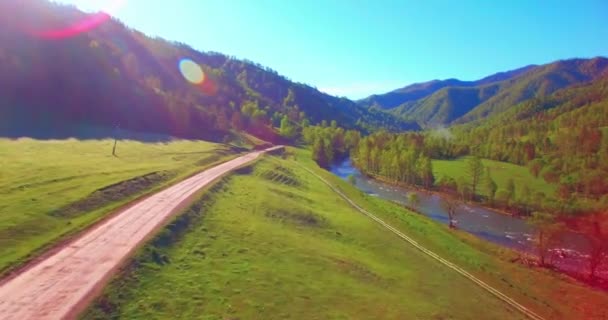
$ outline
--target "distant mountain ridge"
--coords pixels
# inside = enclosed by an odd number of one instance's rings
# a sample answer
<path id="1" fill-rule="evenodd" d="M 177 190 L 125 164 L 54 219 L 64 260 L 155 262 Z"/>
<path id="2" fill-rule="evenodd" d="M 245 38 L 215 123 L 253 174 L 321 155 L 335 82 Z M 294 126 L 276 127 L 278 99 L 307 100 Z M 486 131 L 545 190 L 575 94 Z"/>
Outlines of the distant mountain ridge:
<path id="1" fill-rule="evenodd" d="M 528 99 L 539 96 L 546 96 L 560 89 L 598 79 L 608 75 L 608 59 L 603 57 L 598 57 L 590 59 L 578 59 L 562 60 L 543 65 L 529 65 L 518 69 L 494 74 L 476 81 L 463 81 L 456 79 L 438 80 L 415 84 L 380 95 L 371 96 L 357 102 L 362 106 L 384 110 L 396 115 L 416 121 L 424 126 L 446 125 L 469 122 L 502 112 L 514 105 Z"/>

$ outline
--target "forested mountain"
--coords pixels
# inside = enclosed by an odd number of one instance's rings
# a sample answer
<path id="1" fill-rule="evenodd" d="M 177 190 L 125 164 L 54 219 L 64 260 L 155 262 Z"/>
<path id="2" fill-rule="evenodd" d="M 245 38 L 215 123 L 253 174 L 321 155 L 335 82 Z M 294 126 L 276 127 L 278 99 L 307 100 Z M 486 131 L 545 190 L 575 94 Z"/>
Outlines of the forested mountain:
<path id="1" fill-rule="evenodd" d="M 389 109 L 391 113 L 410 119 L 415 119 L 424 126 L 445 125 L 456 123 L 464 123 L 484 118 L 504 111 L 516 104 L 531 98 L 547 96 L 559 89 L 595 80 L 604 76 L 608 73 L 608 58 L 597 57 L 592 59 L 579 59 L 565 60 L 539 66 L 529 66 L 515 70 L 496 74 L 477 81 L 467 82 L 453 79 L 416 84 L 382 95 L 373 96 L 358 102 L 364 106 L 385 109 Z"/>
<path id="2" fill-rule="evenodd" d="M 535 176 L 540 176 L 548 182 L 560 185 L 557 197 L 570 201 L 582 201 L 586 199 L 601 200 L 601 207 L 608 205 L 608 131 L 608 74 L 594 82 L 559 90 L 547 97 L 530 99 L 515 106 L 503 113 L 489 118 L 482 122 L 453 127 L 453 132 L 457 138 L 452 143 L 455 150 L 463 150 L 470 146 L 476 146 L 470 152 L 486 158 L 526 165 Z"/>
<path id="3" fill-rule="evenodd" d="M 354 153 L 354 161 L 362 170 L 410 184 L 431 185 L 434 179 L 430 174 L 429 159 L 455 159 L 465 156 L 473 156 L 526 166 L 534 177 L 541 178 L 547 183 L 556 186 L 556 192 L 547 194 L 537 190 L 532 191 L 528 185 L 518 185 L 501 204 L 521 212 L 540 211 L 544 210 L 556 213 L 576 213 L 603 210 L 608 206 L 608 74 L 594 81 L 558 90 L 547 96 L 529 99 L 513 106 L 503 113 L 493 115 L 483 120 L 450 127 L 449 134 L 441 134 L 433 130 L 416 133 L 389 134 L 380 132 L 361 139 Z M 468 183 L 443 182 L 438 183 L 443 187 L 447 186 L 464 193 Z"/>
<path id="4" fill-rule="evenodd" d="M 527 66 L 522 68 L 510 71 L 498 73 L 476 81 L 463 81 L 456 79 L 438 80 L 434 80 L 422 83 L 416 83 L 384 94 L 374 95 L 357 102 L 361 105 L 375 107 L 381 109 L 392 109 L 408 102 L 412 102 L 431 95 L 441 89 L 448 87 L 469 87 L 478 86 L 509 79 L 525 72 L 536 66 Z"/>
<path id="5" fill-rule="evenodd" d="M 72 7 L 59 5 L 40 0 L 10 0 L 0 2 L 0 133 L 11 135 L 31 135 L 41 137 L 57 135 L 72 125 L 89 124 L 171 134 L 184 137 L 221 138 L 232 129 L 246 130 L 266 139 L 277 139 L 276 129 L 284 118 L 295 127 L 301 124 L 335 120 L 345 127 L 367 131 L 380 127 L 398 130 L 419 128 L 415 123 L 402 120 L 385 113 L 364 108 L 347 99 L 327 95 L 308 85 L 293 82 L 274 71 L 249 61 L 240 60 L 218 53 L 197 51 L 185 45 L 147 36 L 103 14 L 85 14 Z M 197 85 L 189 84 L 180 73 L 178 66 L 181 59 L 190 59 L 201 66 L 205 74 L 204 82 Z M 95 28 L 79 33 L 88 24 L 96 24 Z M 67 30 L 74 33 L 68 36 L 56 30 Z"/>

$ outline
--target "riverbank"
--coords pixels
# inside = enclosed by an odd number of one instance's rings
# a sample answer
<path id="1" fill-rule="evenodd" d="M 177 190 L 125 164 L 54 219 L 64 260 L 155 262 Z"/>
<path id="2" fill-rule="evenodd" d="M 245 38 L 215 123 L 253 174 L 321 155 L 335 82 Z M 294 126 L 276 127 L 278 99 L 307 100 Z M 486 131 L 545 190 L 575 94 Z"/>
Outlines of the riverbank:
<path id="1" fill-rule="evenodd" d="M 362 173 L 352 165 L 351 161 L 347 160 L 337 165 L 332 167 L 332 173 L 347 181 L 350 174 L 356 178 L 355 184 L 358 189 L 370 195 L 387 200 L 444 224 L 449 224 L 449 216 L 443 204 L 445 198 L 455 199 L 456 209 L 455 221 L 458 229 L 485 241 L 513 250 L 513 254 L 523 253 L 518 261 L 512 261 L 528 265 L 538 258 L 537 232 L 535 227 L 527 222 L 525 218 L 481 205 L 475 202 L 464 202 L 452 194 L 439 191 L 433 191 L 401 183 L 396 183 L 382 177 Z M 579 232 L 564 230 L 546 251 L 546 259 L 551 266 L 547 269 L 553 269 L 561 274 L 568 275 L 592 286 L 605 288 L 605 285 L 588 281 L 588 270 L 590 253 L 589 240 Z M 411 208 L 408 204 L 408 195 L 412 192 L 418 193 L 419 203 L 416 208 Z M 603 279 L 608 280 L 608 263 L 604 263 L 601 272 L 597 273 Z M 534 259 L 528 259 L 533 255 Z"/>
<path id="2" fill-rule="evenodd" d="M 370 178 L 377 181 L 404 189 L 412 189 L 418 192 L 424 192 L 424 193 L 437 195 L 443 198 L 449 198 L 462 204 L 473 204 L 476 206 L 502 214 L 511 217 L 525 220 L 528 216 L 522 215 L 506 210 L 502 208 L 498 208 L 493 206 L 488 206 L 487 203 L 478 201 L 469 201 L 463 200 L 458 196 L 453 193 L 445 192 L 446 191 L 433 190 L 414 185 L 394 181 L 386 178 L 382 176 L 368 173 L 361 171 L 361 173 Z"/>

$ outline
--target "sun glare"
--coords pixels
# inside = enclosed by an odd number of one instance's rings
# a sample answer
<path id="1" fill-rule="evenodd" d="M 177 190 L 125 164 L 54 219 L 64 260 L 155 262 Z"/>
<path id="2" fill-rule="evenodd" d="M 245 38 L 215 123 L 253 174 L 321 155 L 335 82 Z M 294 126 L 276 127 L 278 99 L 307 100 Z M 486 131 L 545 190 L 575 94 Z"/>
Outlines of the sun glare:
<path id="1" fill-rule="evenodd" d="M 63 2 L 72 4 L 85 12 L 89 13 L 86 17 L 80 20 L 76 21 L 65 27 L 60 28 L 40 29 L 40 30 L 25 26 L 25 29 L 31 34 L 42 38 L 53 39 L 60 39 L 72 37 L 89 31 L 95 28 L 110 19 L 124 4 L 127 0 L 72 0 Z"/>
<path id="2" fill-rule="evenodd" d="M 179 63 L 179 69 L 184 78 L 191 83 L 196 84 L 202 84 L 205 79 L 205 75 L 202 69 L 198 64 L 193 61 L 189 59 L 182 59 Z"/>

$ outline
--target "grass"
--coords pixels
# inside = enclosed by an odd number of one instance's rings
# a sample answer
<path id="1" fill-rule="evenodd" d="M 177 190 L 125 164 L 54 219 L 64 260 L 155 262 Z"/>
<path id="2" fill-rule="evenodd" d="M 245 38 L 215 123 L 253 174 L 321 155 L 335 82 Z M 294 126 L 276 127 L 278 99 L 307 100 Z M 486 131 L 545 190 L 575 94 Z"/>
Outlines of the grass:
<path id="1" fill-rule="evenodd" d="M 336 186 L 356 203 L 398 229 L 441 256 L 462 267 L 487 283 L 507 294 L 526 306 L 548 319 L 608 319 L 608 294 L 600 290 L 591 288 L 559 273 L 540 268 L 531 268 L 512 262 L 519 254 L 506 248 L 485 241 L 463 231 L 453 230 L 424 216 L 412 213 L 395 203 L 363 193 L 345 181 L 324 170 L 316 168 L 315 171 Z M 307 151 L 299 151 L 298 161 L 307 163 L 310 168 L 315 168 Z M 493 318 L 484 314 L 483 318 Z"/>
<path id="2" fill-rule="evenodd" d="M 9 140 L 0 138 L 0 270 L 6 271 L 30 258 L 62 237 L 86 227 L 117 207 L 150 191 L 158 189 L 217 162 L 235 155 L 227 146 L 201 141 L 176 140 L 166 143 L 144 143 L 133 141 L 119 141 L 117 149 L 118 158 L 111 155 L 113 140 L 52 140 L 44 141 L 28 139 Z"/>
<path id="3" fill-rule="evenodd" d="M 498 190 L 505 190 L 509 179 L 513 179 L 516 187 L 516 194 L 525 184 L 532 190 L 540 191 L 549 196 L 554 194 L 555 190 L 555 186 L 546 182 L 541 178 L 537 178 L 532 175 L 526 167 L 521 166 L 509 163 L 484 159 L 482 161 L 484 168 L 489 168 L 492 176 L 498 187 Z M 433 173 L 436 178 L 444 176 L 450 177 L 457 179 L 460 177 L 467 177 L 467 165 L 466 161 L 467 157 L 464 157 L 453 160 L 432 160 L 433 169 Z M 480 187 L 478 193 L 485 195 L 485 188 Z"/>
<path id="4" fill-rule="evenodd" d="M 132 319 L 468 319 L 517 319 L 523 317 L 472 283 L 411 247 L 352 208 L 324 184 L 290 160 L 266 157 L 255 165 L 241 170 L 215 187 L 181 217 L 189 223 L 178 232 L 174 223 L 141 251 L 84 315 L 86 319 L 125 318 Z M 607 295 L 561 279 L 546 271 L 530 270 L 504 260 L 512 254 L 445 227 L 384 200 L 368 196 L 313 164 L 307 151 L 297 151 L 297 161 L 324 176 L 359 203 L 432 249 L 476 274 L 548 318 L 591 319 L 608 312 L 597 307 L 608 305 Z"/>

